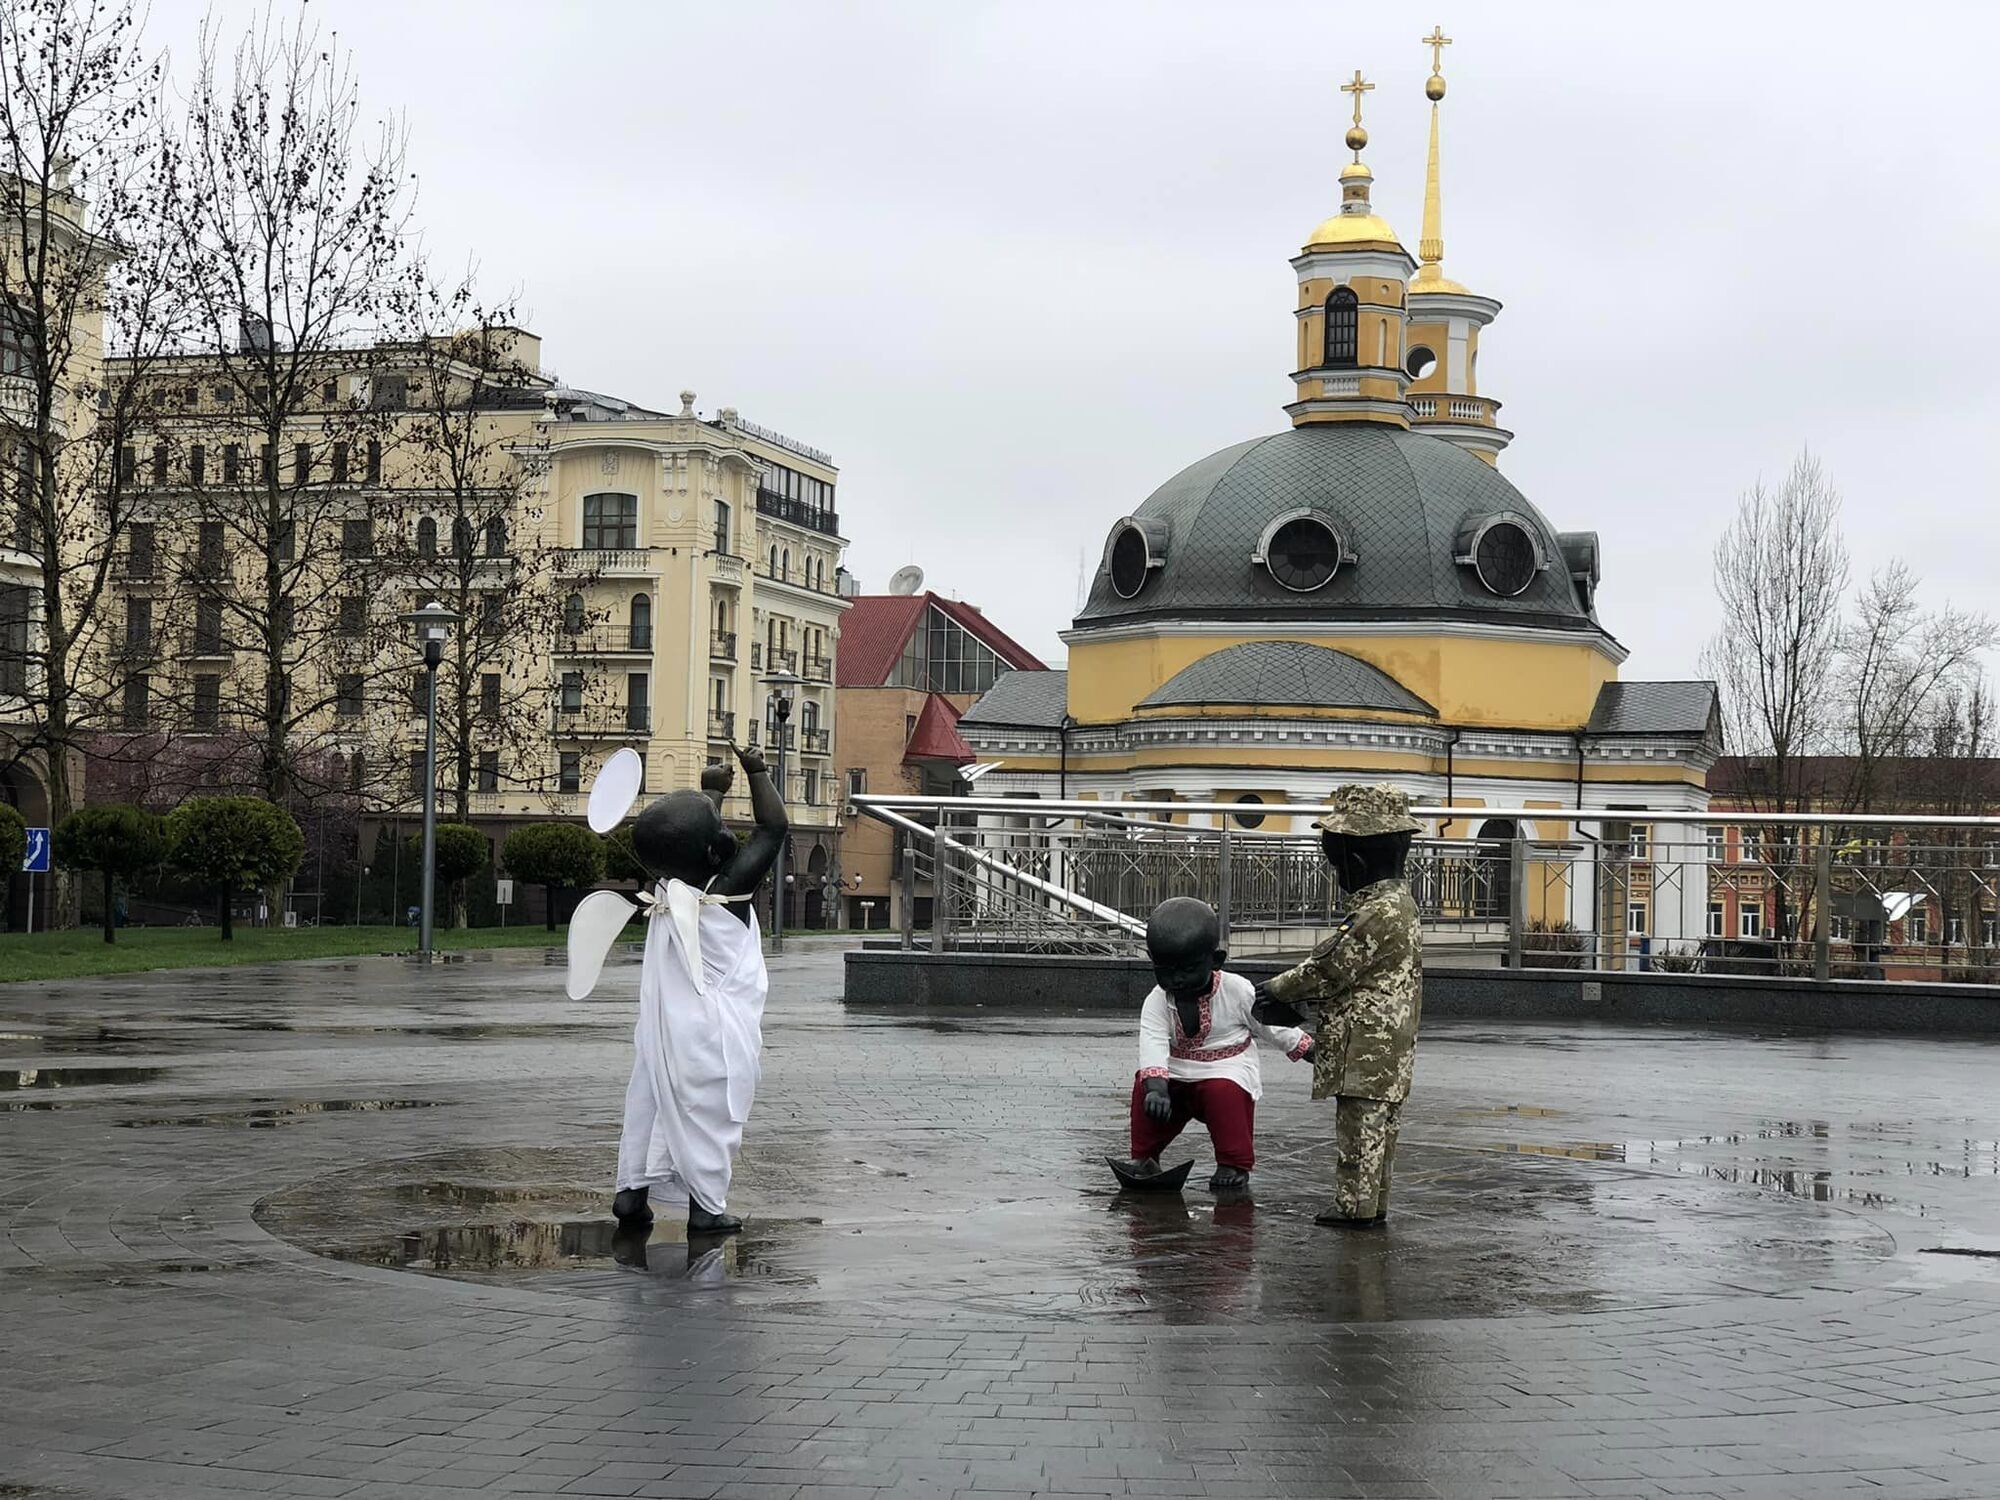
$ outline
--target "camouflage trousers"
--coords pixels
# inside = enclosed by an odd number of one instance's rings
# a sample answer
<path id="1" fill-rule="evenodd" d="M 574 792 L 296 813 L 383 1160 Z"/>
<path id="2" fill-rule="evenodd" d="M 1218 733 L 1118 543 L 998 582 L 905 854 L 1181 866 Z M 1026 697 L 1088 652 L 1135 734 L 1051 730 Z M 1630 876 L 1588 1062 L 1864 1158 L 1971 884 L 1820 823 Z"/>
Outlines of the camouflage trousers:
<path id="1" fill-rule="evenodd" d="M 1393 1158 L 1399 1126 L 1401 1103 L 1343 1095 L 1337 1096 L 1336 1134 L 1338 1157 L 1335 1180 L 1335 1198 L 1323 1217 L 1365 1221 L 1378 1218 L 1386 1213 L 1390 1190 Z"/>

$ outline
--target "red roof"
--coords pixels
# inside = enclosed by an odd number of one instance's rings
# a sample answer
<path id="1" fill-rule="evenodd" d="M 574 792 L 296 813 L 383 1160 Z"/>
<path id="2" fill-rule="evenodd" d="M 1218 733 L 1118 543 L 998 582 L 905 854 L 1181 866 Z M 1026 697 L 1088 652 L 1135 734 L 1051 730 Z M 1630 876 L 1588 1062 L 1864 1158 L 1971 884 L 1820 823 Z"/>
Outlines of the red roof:
<path id="1" fill-rule="evenodd" d="M 910 637 L 922 622 L 927 607 L 934 606 L 991 648 L 1010 669 L 1047 670 L 1040 660 L 989 621 L 976 607 L 929 592 L 908 595 L 856 595 L 842 620 L 837 662 L 838 687 L 879 687 L 887 684 Z"/>
<path id="2" fill-rule="evenodd" d="M 956 728 L 960 713 L 943 694 L 928 694 L 905 749 L 904 760 L 925 759 L 945 760 L 961 765 L 973 762 L 976 757 Z"/>

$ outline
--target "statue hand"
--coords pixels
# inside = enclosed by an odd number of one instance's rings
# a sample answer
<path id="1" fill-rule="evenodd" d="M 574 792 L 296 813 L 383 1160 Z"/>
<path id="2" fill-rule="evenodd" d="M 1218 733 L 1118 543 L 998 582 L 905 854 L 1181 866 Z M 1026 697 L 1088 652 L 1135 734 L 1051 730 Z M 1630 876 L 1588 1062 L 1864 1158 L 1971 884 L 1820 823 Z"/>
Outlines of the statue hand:
<path id="1" fill-rule="evenodd" d="M 1294 1005 L 1269 995 L 1261 983 L 1257 988 L 1252 1007 L 1252 1018 L 1265 1026 L 1303 1027 L 1306 1023 L 1306 1016 Z"/>
<path id="2" fill-rule="evenodd" d="M 759 749 L 753 746 L 734 747 L 738 761 L 746 775 L 753 776 L 766 773 L 768 769 L 766 761 Z"/>
<path id="3" fill-rule="evenodd" d="M 1167 1079 L 1152 1078 L 1147 1080 L 1147 1091 L 1143 1104 L 1144 1111 L 1152 1120 L 1165 1122 L 1173 1114 Z"/>
<path id="4" fill-rule="evenodd" d="M 713 762 L 704 767 L 700 776 L 700 786 L 703 791 L 726 795 L 731 789 L 734 779 L 734 769 L 725 763 Z"/>

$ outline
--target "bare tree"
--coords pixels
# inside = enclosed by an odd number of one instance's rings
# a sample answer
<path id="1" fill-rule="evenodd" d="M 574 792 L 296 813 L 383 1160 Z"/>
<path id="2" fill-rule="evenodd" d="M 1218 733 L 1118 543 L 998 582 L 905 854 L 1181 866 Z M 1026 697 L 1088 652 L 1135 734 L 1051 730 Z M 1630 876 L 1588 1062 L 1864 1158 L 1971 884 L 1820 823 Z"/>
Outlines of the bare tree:
<path id="1" fill-rule="evenodd" d="M 34 561 L 27 575 L 0 576 L 0 696 L 18 699 L 22 707 L 0 745 L 0 766 L 36 763 L 47 778 L 50 820 L 59 823 L 73 808 L 87 736 L 105 725 L 118 686 L 103 675 L 104 602 L 132 499 L 114 469 L 119 437 L 138 414 L 140 393 L 106 380 L 102 357 L 107 327 L 143 360 L 156 356 L 175 320 L 161 232 L 171 191 L 158 150 L 160 63 L 146 51 L 133 7 L 124 0 L 14 0 L 0 9 L 0 400 L 11 435 L 0 471 L 8 525 L 0 538 Z M 74 882 L 57 882 L 57 921 L 74 920 Z"/>
<path id="2" fill-rule="evenodd" d="M 404 267 L 409 189 L 400 131 L 386 123 L 368 136 L 350 62 L 299 19 L 282 28 L 268 11 L 225 60 L 205 26 L 185 136 L 173 162 L 186 211 L 176 222 L 197 347 L 187 367 L 187 408 L 148 455 L 152 479 L 193 496 L 197 533 L 182 551 L 184 576 L 196 609 L 188 654 L 228 663 L 191 676 L 181 722 L 199 731 L 242 732 L 255 760 L 255 785 L 272 799 L 297 804 L 326 793 L 345 721 L 356 719 L 368 683 L 395 669 L 394 620 L 373 613 L 357 623 L 340 611 L 374 571 L 370 489 L 382 482 L 383 453 L 407 394 L 403 381 L 382 366 L 380 338 L 386 304 Z"/>
<path id="3" fill-rule="evenodd" d="M 1803 451 L 1775 492 L 1758 483 L 1740 498 L 1736 516 L 1714 549 L 1714 581 L 1723 616 L 1722 628 L 1703 654 L 1704 669 L 1718 681 L 1727 737 L 1752 764 L 1745 780 L 1750 810 L 1782 814 L 1807 811 L 1821 795 L 1807 775 L 1813 756 L 1827 747 L 1834 731 L 1836 710 L 1832 684 L 1841 646 L 1843 605 L 1849 578 L 1849 563 L 1839 524 L 1840 500 L 1817 460 Z M 1806 865 L 1795 826 L 1771 827 L 1765 855 L 1777 894 L 1777 936 L 1782 943 L 1795 941 L 1804 903 L 1791 899 Z"/>
<path id="4" fill-rule="evenodd" d="M 434 598 L 460 617 L 437 677 L 439 786 L 455 821 L 469 818 L 474 792 L 545 788 L 557 700 L 548 665 L 551 648 L 565 635 L 584 647 L 586 634 L 612 629 L 582 603 L 591 580 L 576 557 L 548 544 L 541 507 L 530 500 L 524 476 L 547 456 L 534 428 L 551 382 L 538 370 L 512 304 L 482 304 L 469 279 L 445 284 L 417 266 L 397 296 L 413 396 L 395 448 L 399 487 L 381 502 L 384 573 L 409 589 L 410 604 Z M 651 650 L 651 616 L 619 627 L 620 639 L 598 643 L 622 652 Z"/>
<path id="5" fill-rule="evenodd" d="M 1843 736 L 1855 764 L 1842 796 L 1843 811 L 1873 812 L 1885 796 L 1884 763 L 1921 754 L 1942 724 L 1953 723 L 1968 701 L 1968 679 L 1976 675 L 1978 660 L 1996 639 L 1993 625 L 1985 616 L 1948 606 L 1928 612 L 1918 603 L 1918 576 L 1901 561 L 1891 561 L 1872 575 L 1858 598 L 1855 618 L 1843 632 L 1838 686 Z M 1972 702 L 1977 705 L 1977 684 L 1970 684 Z"/>

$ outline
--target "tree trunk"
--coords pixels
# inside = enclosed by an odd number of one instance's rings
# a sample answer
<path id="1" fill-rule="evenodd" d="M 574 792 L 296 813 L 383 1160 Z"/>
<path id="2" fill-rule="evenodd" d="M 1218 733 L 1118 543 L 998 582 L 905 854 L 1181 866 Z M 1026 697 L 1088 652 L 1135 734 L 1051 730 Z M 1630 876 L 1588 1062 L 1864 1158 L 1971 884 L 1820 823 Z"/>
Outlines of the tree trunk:
<path id="1" fill-rule="evenodd" d="M 106 944 L 115 943 L 114 916 L 113 910 L 114 894 L 114 874 L 108 867 L 103 873 L 104 896 L 103 923 L 103 937 Z"/>
<path id="2" fill-rule="evenodd" d="M 557 888 L 553 885 L 544 885 L 545 895 L 546 919 L 547 930 L 552 933 L 556 931 L 557 926 L 556 917 L 555 892 Z"/>
<path id="3" fill-rule="evenodd" d="M 231 894 L 231 887 L 225 884 L 219 890 L 219 918 L 221 941 L 233 941 L 233 916 Z"/>

